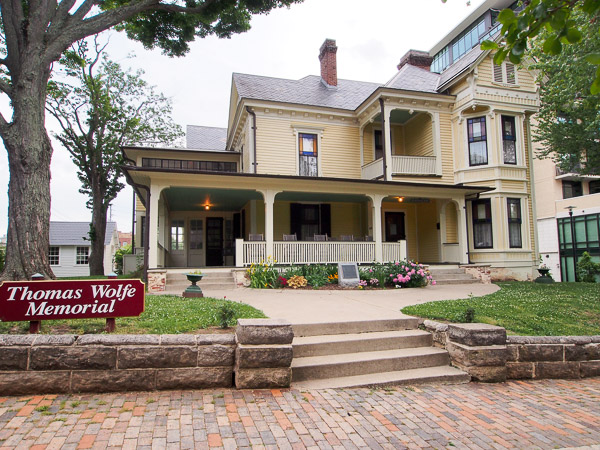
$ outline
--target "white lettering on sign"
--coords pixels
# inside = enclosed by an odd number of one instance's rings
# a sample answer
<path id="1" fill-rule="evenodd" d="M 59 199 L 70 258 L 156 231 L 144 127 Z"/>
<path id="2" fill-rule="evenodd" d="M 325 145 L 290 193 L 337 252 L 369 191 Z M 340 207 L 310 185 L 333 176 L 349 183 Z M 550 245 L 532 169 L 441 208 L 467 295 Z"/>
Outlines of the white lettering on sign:
<path id="1" fill-rule="evenodd" d="M 114 299 L 107 303 L 98 304 L 97 299 L 93 305 L 89 304 L 59 305 L 50 305 L 45 301 L 38 304 L 31 302 L 29 303 L 27 311 L 25 315 L 26 317 L 37 316 L 47 316 L 56 315 L 54 316 L 73 314 L 85 314 L 90 307 L 92 308 L 92 312 L 95 313 L 105 314 L 114 312 L 114 308 L 116 300 Z"/>
<path id="2" fill-rule="evenodd" d="M 59 300 L 63 299 L 74 300 L 81 299 L 82 295 L 82 289 L 78 289 L 74 290 L 70 289 L 64 290 L 42 290 L 32 291 L 27 287 L 10 287 L 7 289 L 10 294 L 8 301 L 15 301 L 19 291 L 21 293 L 19 300 Z"/>

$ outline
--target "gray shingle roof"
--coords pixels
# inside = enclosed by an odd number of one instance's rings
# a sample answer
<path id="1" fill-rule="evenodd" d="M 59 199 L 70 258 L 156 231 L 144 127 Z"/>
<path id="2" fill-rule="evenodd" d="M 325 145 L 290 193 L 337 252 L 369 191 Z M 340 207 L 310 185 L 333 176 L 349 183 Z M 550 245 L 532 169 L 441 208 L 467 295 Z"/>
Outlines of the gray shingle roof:
<path id="1" fill-rule="evenodd" d="M 186 145 L 187 149 L 208 150 L 226 151 L 227 129 L 225 128 L 203 126 L 187 125 L 186 130 Z"/>
<path id="2" fill-rule="evenodd" d="M 85 239 L 88 235 L 90 223 L 88 222 L 58 222 L 50 221 L 50 245 L 54 246 L 67 245 L 90 246 L 90 241 Z M 117 225 L 115 222 L 107 222 L 105 240 L 104 245 L 109 245 L 113 234 L 116 229 Z"/>
<path id="3" fill-rule="evenodd" d="M 484 51 L 477 45 L 463 56 L 462 58 L 451 65 L 445 71 L 441 73 L 440 77 L 439 86 L 443 86 L 467 69 L 479 58 Z"/>
<path id="4" fill-rule="evenodd" d="M 440 75 L 418 67 L 407 64 L 402 67 L 392 79 L 386 83 L 385 87 L 399 89 L 415 91 L 436 93 L 440 78 Z"/>
<path id="5" fill-rule="evenodd" d="M 372 93 L 381 85 L 377 83 L 364 82 L 339 79 L 337 87 L 327 87 L 321 80 L 320 76 L 307 76 L 298 80 L 293 80 L 253 75 L 234 73 L 233 79 L 239 95 L 242 98 L 308 105 L 349 110 L 354 110 Z"/>

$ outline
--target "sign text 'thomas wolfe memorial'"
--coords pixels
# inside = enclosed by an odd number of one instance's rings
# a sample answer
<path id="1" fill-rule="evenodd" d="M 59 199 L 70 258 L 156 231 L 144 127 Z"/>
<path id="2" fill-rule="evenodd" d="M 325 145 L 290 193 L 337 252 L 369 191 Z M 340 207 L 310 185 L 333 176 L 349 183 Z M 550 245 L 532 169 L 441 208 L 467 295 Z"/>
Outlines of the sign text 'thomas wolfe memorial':
<path id="1" fill-rule="evenodd" d="M 10 281 L 0 284 L 0 321 L 34 321 L 60 319 L 95 318 L 107 318 L 139 316 L 144 310 L 144 284 L 139 280 L 112 279 L 108 280 L 48 281 Z"/>

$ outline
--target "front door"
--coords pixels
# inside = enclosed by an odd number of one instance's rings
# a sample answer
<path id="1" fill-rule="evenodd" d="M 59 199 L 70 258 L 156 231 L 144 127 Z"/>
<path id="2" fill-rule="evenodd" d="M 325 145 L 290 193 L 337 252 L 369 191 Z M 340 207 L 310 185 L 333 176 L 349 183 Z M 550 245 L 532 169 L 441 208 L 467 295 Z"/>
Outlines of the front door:
<path id="1" fill-rule="evenodd" d="M 210 217 L 206 219 L 206 266 L 223 266 L 223 218 Z"/>
<path id="2" fill-rule="evenodd" d="M 385 212 L 385 242 L 395 242 L 406 239 L 405 230 L 405 213 L 401 212 Z"/>

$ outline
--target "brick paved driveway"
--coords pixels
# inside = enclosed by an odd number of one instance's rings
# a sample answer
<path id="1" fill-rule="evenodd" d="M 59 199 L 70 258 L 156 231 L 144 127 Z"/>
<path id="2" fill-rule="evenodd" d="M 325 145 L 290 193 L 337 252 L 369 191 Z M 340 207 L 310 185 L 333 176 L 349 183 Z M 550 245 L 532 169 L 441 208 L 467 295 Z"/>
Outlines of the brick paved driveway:
<path id="1" fill-rule="evenodd" d="M 244 391 L 224 390 L 160 392 L 90 395 L 56 395 L 0 398 L 0 448 L 172 448 L 358 448 L 447 448 L 554 448 L 584 446 L 600 443 L 600 378 L 568 381 L 558 380 L 441 386 L 402 387 L 375 390 L 357 389 L 313 391 L 283 390 Z"/>

